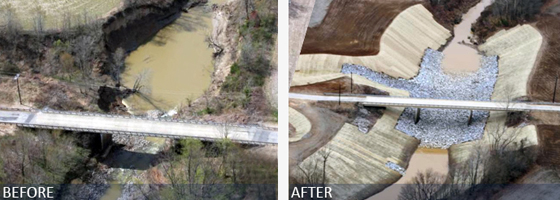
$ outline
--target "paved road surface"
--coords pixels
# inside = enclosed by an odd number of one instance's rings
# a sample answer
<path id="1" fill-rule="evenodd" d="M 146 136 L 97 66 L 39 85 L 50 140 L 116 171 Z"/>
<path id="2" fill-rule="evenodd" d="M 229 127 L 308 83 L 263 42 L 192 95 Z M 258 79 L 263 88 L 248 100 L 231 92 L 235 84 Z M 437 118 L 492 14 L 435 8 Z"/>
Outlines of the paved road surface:
<path id="1" fill-rule="evenodd" d="M 402 97 L 374 96 L 376 95 L 357 95 L 353 96 L 349 95 L 340 96 L 340 102 L 359 102 L 365 105 L 374 106 L 408 107 L 423 108 L 457 109 L 474 110 L 499 111 L 537 111 L 560 112 L 560 104 L 527 102 L 513 102 L 477 101 L 450 100 L 432 99 L 426 99 Z M 318 101 L 332 101 L 339 102 L 339 96 L 325 96 L 290 93 L 289 97 L 293 99 L 298 99 Z"/>
<path id="2" fill-rule="evenodd" d="M 183 138 L 196 138 L 207 141 L 212 141 L 224 138 L 227 131 L 227 137 L 235 142 L 242 143 L 266 145 L 267 144 L 277 144 L 277 140 L 278 134 L 277 130 L 253 126 L 234 126 L 218 124 L 196 123 L 169 121 L 161 121 L 152 119 L 130 118 L 88 113 L 45 112 L 33 110 L 6 110 L 0 108 L 0 123 L 13 124 L 25 127 L 70 130 L 115 134 L 123 134 L 140 135 L 156 137 Z"/>

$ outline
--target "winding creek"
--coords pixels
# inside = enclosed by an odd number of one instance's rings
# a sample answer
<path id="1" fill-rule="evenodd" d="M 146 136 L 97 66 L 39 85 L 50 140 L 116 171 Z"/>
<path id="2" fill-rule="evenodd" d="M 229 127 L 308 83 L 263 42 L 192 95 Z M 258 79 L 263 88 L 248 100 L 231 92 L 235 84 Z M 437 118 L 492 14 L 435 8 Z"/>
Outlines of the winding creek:
<path id="1" fill-rule="evenodd" d="M 454 27 L 454 37 L 447 47 L 443 50 L 444 57 L 442 64 L 444 71 L 453 73 L 458 72 L 473 72 L 479 69 L 481 56 L 475 46 L 470 41 L 472 34 L 471 29 L 472 25 L 480 16 L 485 7 L 489 6 L 492 2 L 492 0 L 482 0 L 478 4 L 471 8 L 467 13 L 463 15 L 462 20 L 459 24 Z"/>
<path id="2" fill-rule="evenodd" d="M 476 46 L 471 43 L 469 38 L 472 37 L 471 26 L 480 16 L 485 7 L 491 4 L 493 0 L 480 0 L 482 1 L 470 9 L 463 17 L 462 22 L 454 27 L 454 37 L 448 46 L 443 51 L 444 57 L 442 61 L 442 67 L 445 72 L 450 73 L 473 73 L 480 69 L 482 55 L 480 55 Z M 440 149 L 418 148 L 411 157 L 405 175 L 399 179 L 396 183 L 391 185 L 381 192 L 369 198 L 370 200 L 377 199 L 398 199 L 401 190 L 404 184 L 408 184 L 413 181 L 418 172 L 426 172 L 428 169 L 447 176 L 449 158 L 447 149 Z"/>
<path id="3" fill-rule="evenodd" d="M 212 49 L 207 46 L 205 39 L 212 31 L 212 19 L 211 4 L 223 4 L 226 0 L 210 0 L 207 5 L 191 8 L 188 13 L 182 13 L 181 17 L 171 24 L 158 32 L 156 36 L 149 42 L 141 46 L 127 57 L 126 62 L 127 69 L 123 75 L 124 84 L 132 88 L 139 74 L 144 78 L 142 92 L 146 94 L 151 103 L 136 95 L 122 101 L 132 114 L 142 114 L 151 110 L 161 110 L 167 112 L 171 111 L 180 105 L 186 103 L 187 98 L 193 100 L 201 96 L 211 83 L 211 76 L 213 69 Z M 107 159 L 106 163 L 110 168 L 108 172 L 112 178 L 108 181 L 111 185 L 105 192 L 101 200 L 113 200 L 123 198 L 127 196 L 123 191 L 125 184 L 144 184 L 143 173 L 150 169 L 157 153 L 165 148 L 166 140 L 162 138 L 152 138 L 128 137 L 113 140 L 117 143 L 122 142 L 128 143 L 132 142 L 131 149 L 118 148 L 113 150 Z"/>

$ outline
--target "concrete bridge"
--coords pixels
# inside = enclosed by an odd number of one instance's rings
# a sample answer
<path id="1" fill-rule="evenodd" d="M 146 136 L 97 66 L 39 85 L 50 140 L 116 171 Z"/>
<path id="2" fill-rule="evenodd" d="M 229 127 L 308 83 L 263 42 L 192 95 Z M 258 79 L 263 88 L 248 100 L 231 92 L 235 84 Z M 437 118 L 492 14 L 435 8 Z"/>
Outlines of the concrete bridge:
<path id="1" fill-rule="evenodd" d="M 377 95 L 353 94 L 340 94 L 313 95 L 290 93 L 289 97 L 293 99 L 314 100 L 312 101 L 351 102 L 353 103 L 358 102 L 366 106 L 378 106 L 401 107 L 410 107 L 417 108 L 417 112 L 415 122 L 417 123 L 420 118 L 420 108 L 427 108 L 450 109 L 456 109 L 471 110 L 471 115 L 469 118 L 469 125 L 472 118 L 472 110 L 497 111 L 533 111 L 556 112 L 560 112 L 560 103 L 521 102 L 515 101 L 479 101 L 457 100 L 429 99 L 402 97 L 383 96 Z"/>
<path id="2" fill-rule="evenodd" d="M 88 132 L 101 133 L 103 147 L 109 142 L 112 134 L 120 134 L 142 136 L 173 138 L 190 138 L 199 139 L 203 141 L 215 141 L 227 138 L 236 143 L 264 145 L 276 145 L 278 141 L 278 133 L 276 128 L 228 124 L 223 124 L 211 122 L 197 121 L 184 121 L 161 119 L 144 118 L 129 116 L 109 115 L 93 113 L 76 112 L 46 111 L 27 109 L 18 109 L 0 108 L 0 123 L 7 124 L 13 124 L 23 127 L 51 129 Z"/>

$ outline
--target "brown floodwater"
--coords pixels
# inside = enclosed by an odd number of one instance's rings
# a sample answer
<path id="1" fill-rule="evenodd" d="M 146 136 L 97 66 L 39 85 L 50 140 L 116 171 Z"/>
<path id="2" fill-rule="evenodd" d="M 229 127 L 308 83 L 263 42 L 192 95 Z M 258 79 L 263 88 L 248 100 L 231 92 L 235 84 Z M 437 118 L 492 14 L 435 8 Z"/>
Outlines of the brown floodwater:
<path id="1" fill-rule="evenodd" d="M 387 188 L 381 192 L 367 199 L 370 200 L 386 200 L 397 199 L 403 185 L 408 183 L 412 181 L 416 176 L 418 172 L 424 172 L 430 169 L 441 174 L 446 175 L 448 172 L 448 151 L 445 149 L 436 149 L 419 148 L 415 152 L 411 158 L 405 176 L 401 177 L 396 183 Z"/>
<path id="2" fill-rule="evenodd" d="M 156 110 L 169 111 L 181 104 L 185 104 L 189 98 L 193 100 L 201 96 L 211 83 L 211 74 L 213 70 L 212 50 L 205 41 L 205 36 L 212 34 L 212 15 L 210 9 L 201 7 L 196 7 L 191 9 L 170 25 L 159 31 L 151 41 L 141 46 L 127 57 L 126 62 L 127 69 L 122 77 L 125 85 L 132 88 L 139 75 L 143 77 L 143 86 L 141 90 L 145 95 L 141 96 L 135 95 L 123 101 L 131 113 L 140 114 L 150 110 Z M 208 5 L 222 3 L 227 0 L 211 0 Z"/>
<path id="3" fill-rule="evenodd" d="M 444 57 L 442 63 L 443 68 L 445 72 L 472 72 L 478 70 L 480 66 L 480 60 L 481 56 L 472 44 L 469 39 L 472 35 L 471 29 L 472 25 L 480 16 L 485 7 L 491 4 L 493 0 L 480 0 L 482 1 L 470 9 L 467 13 L 463 15 L 462 20 L 459 24 L 454 27 L 454 38 L 444 50 Z"/>

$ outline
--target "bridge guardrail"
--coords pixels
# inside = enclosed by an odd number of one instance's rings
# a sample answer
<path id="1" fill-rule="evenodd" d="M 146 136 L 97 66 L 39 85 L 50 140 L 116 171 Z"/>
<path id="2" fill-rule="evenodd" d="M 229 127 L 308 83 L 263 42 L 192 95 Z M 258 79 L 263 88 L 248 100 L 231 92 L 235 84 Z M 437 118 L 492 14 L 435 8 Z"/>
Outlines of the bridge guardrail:
<path id="1" fill-rule="evenodd" d="M 42 125 L 28 124 L 17 124 L 17 126 L 32 128 L 52 129 L 55 130 L 65 130 L 76 131 L 89 132 L 105 134 L 118 134 L 129 135 L 149 137 L 160 137 L 177 139 L 186 138 L 191 138 L 204 141 L 216 141 L 221 140 L 217 138 L 201 137 L 196 136 L 176 135 L 158 134 L 143 132 L 138 132 L 118 131 L 98 129 L 84 128 L 79 128 L 63 126 Z M 275 145 L 275 143 L 257 142 L 253 141 L 239 140 L 231 140 L 237 143 L 249 144 L 256 145 L 271 145 L 271 144 Z"/>
<path id="2" fill-rule="evenodd" d="M 442 99 L 444 98 L 437 99 L 422 97 L 400 96 L 383 95 L 365 94 L 341 93 L 340 96 L 343 97 L 355 97 L 359 98 L 372 97 L 395 98 L 400 98 L 421 99 L 427 99 L 440 100 L 461 101 L 475 101 L 484 102 L 505 103 L 520 103 L 535 104 L 552 105 L 556 105 L 560 106 L 560 103 L 544 102 L 519 101 L 497 100 L 483 100 L 461 99 Z M 323 93 L 324 96 L 339 96 L 339 94 L 337 93 Z"/>
<path id="3" fill-rule="evenodd" d="M 22 108 L 12 108 L 4 107 L 0 107 L 0 110 L 15 111 L 21 111 L 28 112 L 32 112 L 35 110 L 33 109 L 29 109 L 31 108 L 26 109 Z"/>
<path id="4" fill-rule="evenodd" d="M 51 108 L 46 110 L 40 110 L 45 113 L 60 114 L 72 115 L 89 116 L 94 116 L 112 118 L 135 119 L 141 120 L 156 121 L 162 122 L 185 123 L 190 124 L 209 125 L 224 126 L 244 128 L 258 128 L 266 130 L 274 131 L 278 131 L 278 129 L 274 127 L 270 127 L 258 125 L 250 125 L 252 124 L 245 125 L 239 124 L 223 123 L 219 123 L 212 121 L 190 120 L 182 120 L 162 118 L 154 118 L 134 116 L 116 115 L 104 114 L 100 113 L 84 112 L 62 111 L 52 110 Z M 30 110 L 33 111 L 35 110 Z"/>

